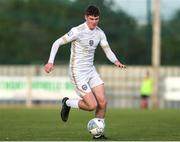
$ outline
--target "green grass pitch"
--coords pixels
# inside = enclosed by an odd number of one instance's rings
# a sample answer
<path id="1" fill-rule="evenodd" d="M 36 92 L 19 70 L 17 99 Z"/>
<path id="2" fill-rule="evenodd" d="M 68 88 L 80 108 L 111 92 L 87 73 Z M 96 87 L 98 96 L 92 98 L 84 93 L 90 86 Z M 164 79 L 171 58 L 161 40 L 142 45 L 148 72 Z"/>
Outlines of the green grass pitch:
<path id="1" fill-rule="evenodd" d="M 71 109 L 70 116 L 68 122 L 64 123 L 60 119 L 58 107 L 56 108 L 34 108 L 30 109 L 20 108 L 0 108 L 0 141 L 30 141 L 28 140 L 34 141 L 38 140 L 39 141 L 92 141 L 92 136 L 88 132 L 86 128 L 87 122 L 94 116 L 94 112 L 84 112 L 86 111 Z M 169 141 L 180 140 L 180 115 L 179 110 L 150 110 L 128 109 L 108 109 L 106 119 L 106 127 L 105 132 L 108 137 L 110 137 L 109 141 L 140 141 L 138 140 L 147 141 L 151 140 L 154 141 L 162 141 L 166 140 Z"/>

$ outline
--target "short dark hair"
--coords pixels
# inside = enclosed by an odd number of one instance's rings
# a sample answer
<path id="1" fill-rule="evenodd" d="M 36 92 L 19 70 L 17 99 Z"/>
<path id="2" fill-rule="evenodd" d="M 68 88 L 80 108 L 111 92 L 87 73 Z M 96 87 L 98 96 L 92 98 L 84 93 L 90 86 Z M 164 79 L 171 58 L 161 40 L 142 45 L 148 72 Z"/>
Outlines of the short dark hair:
<path id="1" fill-rule="evenodd" d="M 85 15 L 87 16 L 91 16 L 89 15 L 94 16 L 96 16 L 94 17 L 100 16 L 100 11 L 98 7 L 94 5 L 90 5 L 86 8 L 85 13 Z"/>

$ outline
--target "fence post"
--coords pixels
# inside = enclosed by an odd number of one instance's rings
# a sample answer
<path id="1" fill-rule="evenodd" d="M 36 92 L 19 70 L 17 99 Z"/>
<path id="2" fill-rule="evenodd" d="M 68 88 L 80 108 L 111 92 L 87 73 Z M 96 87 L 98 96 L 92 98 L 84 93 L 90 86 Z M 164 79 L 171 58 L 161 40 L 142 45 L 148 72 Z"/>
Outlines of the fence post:
<path id="1" fill-rule="evenodd" d="M 32 107 L 32 84 L 31 86 L 32 82 L 32 76 L 29 74 L 28 73 L 27 79 L 27 83 L 28 87 L 27 92 L 26 103 L 26 107 L 29 107 L 27 108 Z"/>

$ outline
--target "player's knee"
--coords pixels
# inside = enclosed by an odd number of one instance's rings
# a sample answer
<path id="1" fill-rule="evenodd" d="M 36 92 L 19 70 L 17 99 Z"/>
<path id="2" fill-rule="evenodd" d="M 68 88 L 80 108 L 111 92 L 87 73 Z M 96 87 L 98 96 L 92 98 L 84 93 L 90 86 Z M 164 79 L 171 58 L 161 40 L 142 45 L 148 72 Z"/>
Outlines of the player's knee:
<path id="1" fill-rule="evenodd" d="M 90 111 L 94 111 L 97 107 L 97 103 L 93 103 L 88 105 L 88 110 Z"/>

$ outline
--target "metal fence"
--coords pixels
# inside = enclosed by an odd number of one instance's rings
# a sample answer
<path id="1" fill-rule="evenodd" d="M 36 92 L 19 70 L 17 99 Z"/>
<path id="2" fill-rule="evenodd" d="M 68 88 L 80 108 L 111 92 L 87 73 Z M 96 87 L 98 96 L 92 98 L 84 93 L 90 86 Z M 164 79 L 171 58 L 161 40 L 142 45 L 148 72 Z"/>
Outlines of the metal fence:
<path id="1" fill-rule="evenodd" d="M 143 78 L 147 70 L 148 70 L 151 74 L 153 70 L 150 66 L 129 66 L 125 69 L 120 69 L 110 65 L 98 65 L 97 68 L 98 71 L 105 83 L 106 94 L 108 98 L 108 106 L 110 107 L 131 108 L 139 108 L 140 94 L 140 85 Z M 57 65 L 52 73 L 48 74 L 44 73 L 43 66 L 36 65 L 22 66 L 13 65 L 11 66 L 7 65 L 9 66 L 0 66 L 0 76 L 45 76 L 50 76 L 54 77 L 59 76 L 68 76 L 68 65 Z M 169 101 L 164 99 L 164 79 L 169 76 L 176 76 L 176 77 L 180 76 L 180 67 L 161 67 L 159 71 L 160 77 L 159 75 L 158 95 L 158 99 L 159 107 L 162 108 L 180 108 L 180 102 L 179 100 L 175 101 Z M 150 106 L 152 106 L 151 100 L 150 102 Z"/>

